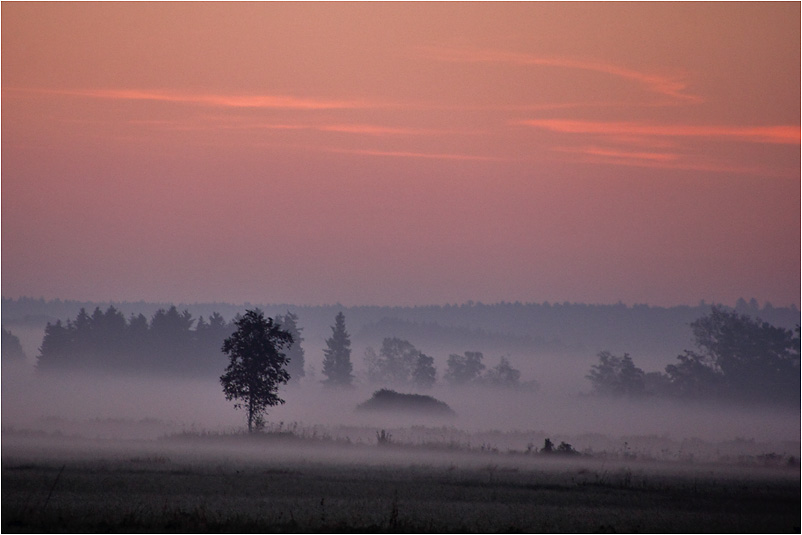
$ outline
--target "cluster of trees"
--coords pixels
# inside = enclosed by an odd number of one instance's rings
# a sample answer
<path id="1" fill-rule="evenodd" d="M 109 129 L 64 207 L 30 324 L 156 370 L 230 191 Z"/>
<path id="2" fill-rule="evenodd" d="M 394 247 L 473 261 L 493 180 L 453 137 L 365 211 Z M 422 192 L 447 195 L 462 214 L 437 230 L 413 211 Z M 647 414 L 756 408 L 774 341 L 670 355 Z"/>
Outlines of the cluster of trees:
<path id="1" fill-rule="evenodd" d="M 173 306 L 168 309 L 159 309 L 149 321 L 143 314 L 133 315 L 127 319 L 116 307 L 111 306 L 104 312 L 98 306 L 91 315 L 81 308 L 75 319 L 47 324 L 37 363 L 38 369 L 44 371 L 69 369 L 76 370 L 176 372 L 195 374 L 202 374 L 211 370 L 219 371 L 224 362 L 220 350 L 223 341 L 232 331 L 232 327 L 217 312 L 205 319 L 201 316 L 196 321 L 188 311 L 180 312 Z"/>
<path id="2" fill-rule="evenodd" d="M 407 340 L 395 337 L 386 337 L 378 352 L 372 347 L 367 348 L 364 359 L 367 372 L 367 380 L 372 384 L 383 386 L 409 387 L 421 390 L 430 388 L 437 382 L 437 372 L 434 362 L 434 358 L 422 352 Z M 449 356 L 444 380 L 451 385 L 483 384 L 495 386 L 512 387 L 520 387 L 520 371 L 512 367 L 507 359 L 503 357 L 498 365 L 482 374 L 486 367 L 482 362 L 483 356 L 482 352 L 466 352 L 463 356 L 453 354 Z M 345 315 L 340 311 L 335 319 L 331 337 L 326 340 L 323 365 L 324 385 L 336 387 L 347 387 L 353 384 L 355 378 L 351 361 L 351 340 L 345 326 Z"/>
<path id="3" fill-rule="evenodd" d="M 408 386 L 423 389 L 432 387 L 436 383 L 437 373 L 433 358 L 420 351 L 407 340 L 392 337 L 384 339 L 378 353 L 372 348 L 367 348 L 365 356 L 368 379 L 371 383 L 383 385 Z M 448 384 L 461 386 L 473 384 L 514 388 L 522 386 L 520 379 L 520 371 L 512 367 L 508 359 L 502 357 L 498 365 L 482 374 L 486 367 L 482 361 L 484 357 L 481 352 L 466 351 L 463 355 L 453 354 L 449 355 L 443 380 Z"/>
<path id="4" fill-rule="evenodd" d="M 235 331 L 235 322 L 229 323 L 217 312 L 196 319 L 187 311 L 179 312 L 174 305 L 168 309 L 159 309 L 149 321 L 143 314 L 131 315 L 128 319 L 111 305 L 104 313 L 98 306 L 91 315 L 81 308 L 75 319 L 47 324 L 37 363 L 38 370 L 78 370 L 177 373 L 184 375 L 215 375 L 226 364 L 221 349 L 225 339 Z M 294 377 L 303 377 L 303 350 L 299 343 L 288 349 L 288 371 Z M 276 316 L 276 323 L 281 325 L 298 341 L 302 341 L 295 314 Z"/>
<path id="5" fill-rule="evenodd" d="M 267 408 L 285 403 L 278 395 L 279 386 L 288 382 L 291 376 L 287 368 L 290 363 L 288 352 L 295 346 L 299 346 L 299 332 L 294 315 L 289 314 L 278 321 L 266 317 L 260 309 L 248 311 L 234 320 L 235 331 L 223 341 L 222 350 L 229 358 L 229 363 L 220 379 L 226 399 L 235 402 L 234 408 L 245 409 L 249 433 L 262 427 Z M 431 387 L 437 378 L 433 358 L 424 354 L 408 341 L 397 338 L 385 338 L 379 353 L 370 348 L 366 356 L 370 380 L 384 384 L 390 383 L 425 388 Z M 482 352 L 466 352 L 464 356 L 454 355 L 449 356 L 446 380 L 453 384 L 484 383 L 507 386 L 519 385 L 520 372 L 512 367 L 503 357 L 500 364 L 483 375 Z M 332 327 L 332 335 L 326 341 L 323 366 L 324 384 L 336 387 L 349 387 L 354 379 L 351 361 L 350 336 L 346 330 L 344 313 L 339 312 Z M 374 394 L 374 402 L 382 406 L 411 403 L 415 405 L 433 400 L 427 396 L 403 394 L 383 389 Z"/>
<path id="6" fill-rule="evenodd" d="M 599 363 L 593 366 L 587 376 L 597 393 L 616 396 L 637 396 L 654 395 L 698 399 L 732 399 L 750 402 L 787 402 L 798 403 L 800 395 L 800 330 L 798 325 L 795 331 L 774 326 L 759 319 L 714 306 L 710 313 L 691 323 L 696 348 L 677 355 L 677 362 L 666 366 L 665 372 L 645 372 L 636 366 L 628 354 L 618 357 L 605 350 L 598 354 Z"/>
<path id="7" fill-rule="evenodd" d="M 216 375 L 226 363 L 221 350 L 226 339 L 236 331 L 240 314 L 230 324 L 217 312 L 196 319 L 187 311 L 179 312 L 175 306 L 157 311 L 149 321 L 142 313 L 127 318 L 112 305 L 103 312 L 98 306 L 90 316 L 83 308 L 74 319 L 47 324 L 38 359 L 39 370 L 92 370 L 99 371 L 172 372 L 184 375 Z M 369 347 L 366 353 L 367 376 L 370 383 L 385 386 L 391 385 L 425 389 L 432 387 L 438 378 L 434 358 L 421 352 L 409 341 L 394 337 L 384 339 L 379 352 Z M 503 356 L 498 366 L 485 371 L 482 352 L 466 352 L 462 355 L 449 355 L 444 381 L 453 385 L 482 384 L 509 387 L 520 387 L 520 373 Z M 355 379 L 351 357 L 351 340 L 345 324 L 345 314 L 338 312 L 323 351 L 323 384 L 337 388 L 352 385 Z M 305 376 L 302 329 L 295 313 L 289 312 L 268 319 L 292 339 L 282 350 L 286 358 L 285 367 L 291 381 L 296 381 Z"/>
<path id="8" fill-rule="evenodd" d="M 5 328 L 2 328 L 2 338 L 0 341 L 0 345 L 2 348 L 2 362 L 23 362 L 26 358 L 26 356 L 21 345 L 19 338 Z"/>

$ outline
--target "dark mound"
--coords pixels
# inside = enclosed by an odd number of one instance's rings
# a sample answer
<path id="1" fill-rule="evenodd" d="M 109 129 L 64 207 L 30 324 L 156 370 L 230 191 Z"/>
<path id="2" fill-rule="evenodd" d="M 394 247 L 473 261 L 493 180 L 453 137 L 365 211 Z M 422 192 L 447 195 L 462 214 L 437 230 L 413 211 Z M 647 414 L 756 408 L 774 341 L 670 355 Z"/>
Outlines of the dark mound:
<path id="1" fill-rule="evenodd" d="M 358 405 L 356 409 L 361 410 L 402 412 L 438 416 L 446 416 L 453 417 L 457 414 L 445 403 L 430 396 L 415 394 L 405 394 L 386 389 L 382 389 L 375 392 L 370 399 Z"/>

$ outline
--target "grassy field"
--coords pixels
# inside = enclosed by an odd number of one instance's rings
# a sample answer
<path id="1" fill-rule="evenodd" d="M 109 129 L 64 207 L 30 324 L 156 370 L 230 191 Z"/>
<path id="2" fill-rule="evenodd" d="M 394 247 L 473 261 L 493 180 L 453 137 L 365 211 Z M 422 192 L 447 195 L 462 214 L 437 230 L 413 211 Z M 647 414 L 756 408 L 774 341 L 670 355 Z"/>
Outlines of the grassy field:
<path id="1" fill-rule="evenodd" d="M 45 436 L 4 432 L 2 446 L 2 532 L 9 532 L 587 532 L 800 532 L 800 476 L 798 464 L 754 465 L 664 462 L 572 456 L 432 449 L 399 445 L 349 444 L 331 440 L 312 440 L 287 433 L 258 436 L 187 436 L 168 439 L 115 441 Z"/>

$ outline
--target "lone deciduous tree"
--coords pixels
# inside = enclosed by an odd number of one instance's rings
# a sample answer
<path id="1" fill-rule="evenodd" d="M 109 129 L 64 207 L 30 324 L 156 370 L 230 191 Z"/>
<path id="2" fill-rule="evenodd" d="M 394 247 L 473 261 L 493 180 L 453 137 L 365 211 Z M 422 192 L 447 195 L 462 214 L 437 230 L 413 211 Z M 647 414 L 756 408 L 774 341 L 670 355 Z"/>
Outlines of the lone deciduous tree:
<path id="1" fill-rule="evenodd" d="M 331 337 L 326 340 L 327 347 L 323 350 L 324 355 L 323 368 L 322 374 L 326 376 L 324 384 L 331 386 L 350 386 L 353 381 L 350 344 L 351 345 L 350 337 L 345 327 L 345 318 L 343 313 L 339 312 L 335 318 L 335 325 L 331 327 L 333 332 Z"/>
<path id="2" fill-rule="evenodd" d="M 283 349 L 293 343 L 292 335 L 284 330 L 270 318 L 266 318 L 260 309 L 246 311 L 245 315 L 235 318 L 236 331 L 224 341 L 222 351 L 228 355 L 230 362 L 220 379 L 226 399 L 230 401 L 234 399 L 236 409 L 245 408 L 247 415 L 248 432 L 263 425 L 263 418 L 267 408 L 284 402 L 277 394 L 278 386 L 288 381 L 290 376 L 285 367 L 288 361 Z"/>
<path id="3" fill-rule="evenodd" d="M 800 364 L 799 339 L 791 330 L 774 326 L 764 321 L 716 306 L 712 308 L 710 313 L 691 323 L 697 349 L 678 356 L 679 363 L 667 366 L 666 370 L 678 392 L 692 391 L 712 395 L 722 395 L 748 401 L 772 401 L 798 403 L 800 394 Z"/>

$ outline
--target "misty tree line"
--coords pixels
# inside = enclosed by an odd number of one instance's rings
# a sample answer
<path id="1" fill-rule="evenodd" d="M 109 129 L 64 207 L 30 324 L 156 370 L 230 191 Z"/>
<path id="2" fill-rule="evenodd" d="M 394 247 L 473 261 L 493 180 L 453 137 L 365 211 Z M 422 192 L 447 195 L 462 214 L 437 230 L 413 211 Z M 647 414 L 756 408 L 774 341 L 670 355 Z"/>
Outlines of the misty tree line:
<path id="1" fill-rule="evenodd" d="M 0 341 L 0 345 L 2 348 L 2 355 L 3 361 L 12 362 L 23 362 L 26 358 L 19 338 L 3 327 L 2 330 L 2 338 Z"/>
<path id="2" fill-rule="evenodd" d="M 366 350 L 365 359 L 368 380 L 372 383 L 399 386 L 409 386 L 421 389 L 431 388 L 437 381 L 437 371 L 434 365 L 434 358 L 423 353 L 407 340 L 393 337 L 384 339 L 378 353 L 371 346 Z M 484 357 L 481 352 L 466 351 L 463 355 L 453 354 L 449 355 L 446 369 L 443 378 L 446 383 L 454 386 L 481 385 L 511 388 L 527 387 L 536 388 L 536 382 L 520 383 L 520 371 L 514 368 L 506 357 L 502 357 L 498 365 L 482 373 L 486 368 L 482 361 Z"/>
<path id="3" fill-rule="evenodd" d="M 637 366 L 629 355 L 617 356 L 605 350 L 598 354 L 599 363 L 592 367 L 587 376 L 597 394 L 621 397 L 635 397 L 656 396 L 692 399 L 720 399 L 750 402 L 777 402 L 798 404 L 800 397 L 800 326 L 794 331 L 774 326 L 764 321 L 718 307 L 712 307 L 711 313 L 690 323 L 696 348 L 677 355 L 677 362 L 667 365 L 664 372 L 645 372 Z"/>
<path id="4" fill-rule="evenodd" d="M 98 306 L 91 315 L 81 308 L 75 319 L 47 324 L 37 360 L 37 368 L 42 371 L 61 370 L 77 370 L 173 373 L 192 376 L 217 374 L 227 361 L 221 351 L 224 340 L 234 332 L 234 322 L 229 323 L 217 312 L 196 319 L 187 311 L 179 312 L 174 305 L 168 309 L 159 309 L 149 321 L 143 314 L 132 315 L 128 318 L 111 305 L 104 313 Z M 302 339 L 295 314 L 276 316 L 276 321 L 298 341 L 297 347 L 289 349 L 290 362 L 288 371 L 296 378 L 302 377 L 304 356 L 300 344 Z"/>
<path id="5" fill-rule="evenodd" d="M 112 305 L 104 312 L 97 306 L 91 315 L 81 308 L 75 319 L 47 324 L 37 360 L 37 369 L 44 371 L 53 370 L 151 372 L 196 376 L 217 374 L 227 361 L 221 350 L 226 339 L 234 333 L 239 314 L 229 323 L 217 312 L 196 319 L 187 311 L 179 312 L 175 306 L 157 311 L 149 321 L 142 313 L 126 317 Z M 364 359 L 367 370 L 367 382 L 377 385 L 428 389 L 437 382 L 437 370 L 432 357 L 423 353 L 407 340 L 392 337 L 384 339 L 378 352 L 371 347 L 367 349 Z M 481 352 L 466 351 L 464 355 L 450 354 L 442 379 L 449 385 L 480 385 L 537 388 L 536 382 L 521 383 L 519 370 L 515 369 L 504 356 L 494 368 L 486 369 Z M 323 352 L 323 384 L 334 387 L 347 387 L 356 382 L 351 357 L 350 336 L 346 328 L 344 314 L 339 311 Z M 273 321 L 294 340 L 284 348 L 290 381 L 296 381 L 305 376 L 303 339 L 296 314 L 290 312 L 277 316 Z"/>
<path id="6" fill-rule="evenodd" d="M 686 350 L 661 372 L 644 372 L 627 353 L 620 357 L 604 350 L 587 376 L 596 393 L 610 396 L 641 397 L 656 396 L 692 399 L 736 399 L 748 401 L 798 401 L 800 393 L 800 347 L 799 326 L 793 331 L 719 307 L 712 307 L 711 312 L 690 324 L 695 340 L 696 349 Z M 98 306 L 91 315 L 82 308 L 75 319 L 47 324 L 37 363 L 39 370 L 85 370 L 175 373 L 183 375 L 216 375 L 226 364 L 221 350 L 224 340 L 233 333 L 235 320 L 228 324 L 218 312 L 195 319 L 188 311 L 180 312 L 174 307 L 158 310 L 149 321 L 142 313 L 127 318 L 111 305 L 104 313 Z M 367 382 L 377 385 L 426 389 L 438 382 L 438 371 L 432 358 L 403 338 L 389 337 L 383 340 L 380 349 L 367 348 L 364 358 Z M 482 352 L 467 351 L 462 354 L 450 354 L 440 379 L 448 385 L 486 385 L 510 387 L 537 387 L 536 383 L 521 383 L 519 373 L 504 356 L 494 368 L 486 369 Z M 333 387 L 350 386 L 356 381 L 351 358 L 350 336 L 346 328 L 344 314 L 339 311 L 323 352 L 323 383 Z M 304 376 L 304 353 L 298 316 L 290 312 L 275 317 L 275 322 L 291 335 L 294 342 L 285 349 L 290 380 L 294 382 Z M 17 338 L 3 328 L 3 360 L 22 351 Z"/>
<path id="7" fill-rule="evenodd" d="M 434 358 L 420 351 L 409 341 L 395 337 L 383 338 L 382 346 L 378 352 L 371 347 L 367 348 L 364 358 L 367 370 L 367 382 L 376 385 L 414 388 L 421 390 L 430 388 L 437 382 L 437 371 L 434 365 Z M 507 359 L 502 357 L 500 364 L 481 375 L 486 366 L 482 363 L 483 355 L 479 352 L 466 352 L 464 356 L 453 354 L 449 356 L 444 380 L 453 385 L 481 384 L 504 387 L 520 387 L 520 371 L 512 367 Z M 336 317 L 331 336 L 326 341 L 327 346 L 324 350 L 323 373 L 327 378 L 322 382 L 328 386 L 341 387 L 351 386 L 355 380 L 351 360 L 350 337 L 345 326 L 345 318 L 343 313 L 339 312 Z M 535 383 L 527 383 L 526 386 L 535 386 Z"/>
<path id="8" fill-rule="evenodd" d="M 607 349 L 616 354 L 627 352 L 633 355 L 670 355 L 669 361 L 687 346 L 688 324 L 710 311 L 710 304 L 664 307 L 643 305 L 563 303 L 506 303 L 486 304 L 470 303 L 409 307 L 319 305 L 305 306 L 276 303 L 260 307 L 271 316 L 290 310 L 299 315 L 307 332 L 326 333 L 338 311 L 345 312 L 350 329 L 378 349 L 384 336 L 391 335 L 413 341 L 420 346 L 447 347 L 457 339 L 461 348 L 493 354 L 534 354 L 563 355 L 570 359 L 592 348 Z M 75 317 L 81 308 L 91 312 L 97 305 L 104 311 L 110 305 L 128 313 L 143 314 L 150 319 L 159 308 L 168 308 L 173 303 L 63 301 L 26 298 L 11 299 L 2 297 L 3 326 L 14 331 L 14 326 L 44 328 L 47 322 Z M 775 307 L 768 303 L 759 306 L 756 300 L 739 299 L 734 308 L 738 313 L 760 318 L 774 325 L 792 329 L 799 321 L 800 312 L 795 306 Z M 196 318 L 217 312 L 231 319 L 245 308 L 253 308 L 252 304 L 205 303 L 175 304 L 179 310 L 188 309 Z M 356 358 L 362 364 L 362 354 Z"/>

